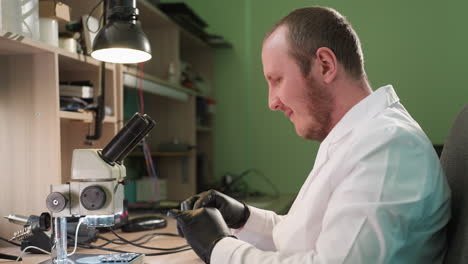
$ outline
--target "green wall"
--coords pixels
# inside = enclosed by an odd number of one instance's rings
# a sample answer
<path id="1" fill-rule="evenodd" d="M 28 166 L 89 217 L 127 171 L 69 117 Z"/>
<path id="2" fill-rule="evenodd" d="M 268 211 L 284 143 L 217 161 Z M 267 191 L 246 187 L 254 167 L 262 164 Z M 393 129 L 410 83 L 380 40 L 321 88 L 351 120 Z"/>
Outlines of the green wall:
<path id="1" fill-rule="evenodd" d="M 379 1 L 373 0 L 360 1 L 338 0 L 332 1 L 228 0 L 205 0 L 201 1 L 184 1 L 209 24 L 208 32 L 221 34 L 234 45 L 233 49 L 218 49 L 215 56 L 215 77 L 217 108 L 215 135 L 215 175 L 219 177 L 228 171 L 238 173 L 245 169 L 254 167 L 262 171 L 285 193 L 297 192 L 312 167 L 319 144 L 303 140 L 296 135 L 293 125 L 280 113 L 269 111 L 267 104 L 268 87 L 263 77 L 260 56 L 262 39 L 265 33 L 275 22 L 295 8 L 313 5 L 321 5 L 333 7 L 349 18 L 361 39 L 369 81 L 374 89 L 386 84 L 393 84 L 402 102 L 435 144 L 442 144 L 455 117 L 467 100 L 468 89 L 465 85 L 468 74 L 467 60 L 468 56 L 468 24 L 465 13 L 468 8 L 468 2 L 459 0 L 447 2 L 414 0 Z M 268 191 L 268 186 L 263 181 L 251 178 L 252 187 Z"/>

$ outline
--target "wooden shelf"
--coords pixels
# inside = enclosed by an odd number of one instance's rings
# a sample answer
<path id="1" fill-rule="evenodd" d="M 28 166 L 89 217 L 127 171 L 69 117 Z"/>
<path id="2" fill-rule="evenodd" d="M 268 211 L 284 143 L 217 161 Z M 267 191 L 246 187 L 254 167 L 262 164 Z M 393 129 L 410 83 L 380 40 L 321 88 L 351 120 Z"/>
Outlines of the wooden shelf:
<path id="1" fill-rule="evenodd" d="M 71 111 L 60 111 L 59 114 L 60 118 L 62 119 L 77 120 L 82 121 L 89 122 L 93 121 L 93 114 L 91 113 L 69 112 Z M 103 121 L 104 122 L 110 123 L 114 123 L 117 121 L 115 116 L 106 116 Z"/>
<path id="2" fill-rule="evenodd" d="M 179 85 L 175 85 L 168 82 L 157 77 L 147 73 L 143 73 L 143 86 L 142 84 L 143 91 L 153 94 L 161 96 L 170 98 L 181 101 L 187 101 L 190 96 L 200 96 L 197 92 Z M 139 81 L 140 75 L 136 69 L 131 67 L 127 66 L 123 68 L 124 78 L 124 88 L 139 89 Z"/>
<path id="3" fill-rule="evenodd" d="M 101 62 L 89 56 L 81 54 L 70 52 L 64 49 L 56 48 L 56 52 L 58 53 L 58 57 L 60 65 L 68 70 L 79 71 L 87 70 L 83 69 L 83 65 L 88 64 L 97 67 L 101 66 Z M 111 63 L 106 63 L 106 70 L 115 70 L 115 64 Z"/>
<path id="4" fill-rule="evenodd" d="M 15 33 L 0 31 L 0 46 L 1 48 L 0 55 L 8 55 L 31 54 L 36 54 L 46 52 L 55 52 L 58 48 L 52 46 L 20 35 Z"/>
<path id="5" fill-rule="evenodd" d="M 151 152 L 151 156 L 154 157 L 187 157 L 192 155 L 192 152 L 188 151 L 190 152 Z M 130 157 L 142 157 L 144 156 L 143 152 L 134 152 L 127 155 Z"/>
<path id="6" fill-rule="evenodd" d="M 150 74 L 146 73 L 143 73 L 143 79 L 146 80 L 159 84 L 168 88 L 180 91 L 188 94 L 195 95 L 199 96 L 199 93 L 197 91 L 184 87 L 180 85 L 176 85 L 172 84 L 167 81 Z M 139 70 L 133 67 L 125 66 L 123 68 L 123 72 L 137 77 L 139 78 L 140 76 Z M 150 92 L 152 91 L 147 91 Z"/>
<path id="7" fill-rule="evenodd" d="M 0 31 L 0 55 L 10 55 L 31 54 L 35 54 L 49 52 L 58 54 L 59 63 L 62 64 L 67 68 L 80 70 L 84 63 L 95 66 L 100 66 L 101 62 L 89 56 L 72 52 L 35 40 L 13 33 Z M 106 69 L 111 70 L 115 70 L 115 64 L 107 63 L 106 65 Z"/>

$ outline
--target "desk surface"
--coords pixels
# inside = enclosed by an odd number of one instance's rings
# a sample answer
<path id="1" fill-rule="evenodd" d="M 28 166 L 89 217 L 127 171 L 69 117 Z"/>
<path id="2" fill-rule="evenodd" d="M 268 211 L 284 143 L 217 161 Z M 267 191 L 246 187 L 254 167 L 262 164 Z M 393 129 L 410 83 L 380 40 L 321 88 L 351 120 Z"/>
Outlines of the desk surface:
<path id="1" fill-rule="evenodd" d="M 160 263 L 169 264 L 196 263 L 203 263 L 192 250 L 187 250 L 176 254 L 156 256 L 144 256 L 144 264 Z M 144 245 L 146 246 L 155 247 L 175 247 L 187 244 L 184 238 L 178 237 L 154 237 L 151 241 Z M 139 237 L 147 233 L 158 232 L 164 232 L 177 233 L 176 228 L 175 220 L 166 217 L 168 220 L 168 226 L 163 229 L 157 229 L 153 231 L 147 232 L 124 233 L 120 233 L 124 238 L 131 240 Z M 147 253 L 156 253 L 160 251 L 137 248 L 130 245 L 120 245 L 110 244 L 105 247 L 132 252 Z M 47 255 L 30 254 L 28 253 L 23 256 L 23 264 L 28 264 L 39 263 L 51 258 Z M 113 252 L 91 249 L 78 249 L 77 254 L 109 254 Z M 20 254 L 20 249 L 15 247 L 8 247 L 4 248 L 0 248 L 0 253 L 10 254 L 17 256 Z M 115 238 L 110 232 L 102 235 L 108 238 Z M 14 263 L 14 261 L 8 260 L 0 260 L 0 263 Z M 104 244 L 102 243 L 106 241 L 98 240 L 95 244 L 96 245 Z M 70 247 L 68 251 L 72 250 Z"/>
<path id="2" fill-rule="evenodd" d="M 261 208 L 275 211 L 281 214 L 285 214 L 294 199 L 295 195 L 286 194 L 275 198 L 269 197 L 265 197 L 246 199 L 245 203 Z M 161 263 L 167 264 L 196 263 L 203 263 L 192 250 L 189 250 L 174 254 L 157 256 L 144 256 L 144 264 Z M 167 248 L 180 246 L 186 244 L 185 238 L 177 237 L 155 237 L 144 246 Z M 138 238 L 147 233 L 177 233 L 175 220 L 167 217 L 165 217 L 168 221 L 167 227 L 163 229 L 159 229 L 149 232 L 120 233 L 123 237 L 130 240 Z M 156 253 L 160 251 L 137 248 L 130 245 L 120 245 L 110 244 L 105 247 L 131 252 L 146 253 Z M 25 254 L 22 263 L 27 264 L 39 263 L 51 258 L 47 255 L 29 254 Z M 111 252 L 93 249 L 78 249 L 77 254 L 110 254 Z M 8 247 L 4 248 L 0 248 L 0 253 L 2 253 L 19 256 L 21 250 L 15 247 Z M 111 233 L 107 233 L 102 235 L 110 239 L 116 238 Z M 14 261 L 4 260 L 0 259 L 0 263 L 14 263 Z M 99 240 L 92 245 L 102 245 L 105 241 Z M 71 251 L 71 247 L 67 250 Z"/>

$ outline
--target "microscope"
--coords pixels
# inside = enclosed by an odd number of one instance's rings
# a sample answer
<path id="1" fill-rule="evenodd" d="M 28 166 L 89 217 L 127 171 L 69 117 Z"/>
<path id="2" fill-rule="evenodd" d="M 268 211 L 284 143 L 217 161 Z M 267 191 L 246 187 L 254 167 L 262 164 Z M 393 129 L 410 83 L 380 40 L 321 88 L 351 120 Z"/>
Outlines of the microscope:
<path id="1" fill-rule="evenodd" d="M 115 216 L 122 214 L 124 194 L 123 182 L 126 175 L 126 169 L 122 162 L 125 158 L 150 131 L 156 124 L 149 116 L 136 113 L 103 149 L 77 149 L 73 150 L 72 162 L 71 181 L 65 184 L 51 186 L 51 191 L 46 200 L 47 207 L 52 215 L 54 232 L 53 243 L 52 260 L 43 263 L 143 263 L 143 254 L 128 253 L 101 255 L 89 255 L 67 254 L 67 217 L 79 217 L 77 231 L 82 223 L 90 227 L 113 227 Z"/>

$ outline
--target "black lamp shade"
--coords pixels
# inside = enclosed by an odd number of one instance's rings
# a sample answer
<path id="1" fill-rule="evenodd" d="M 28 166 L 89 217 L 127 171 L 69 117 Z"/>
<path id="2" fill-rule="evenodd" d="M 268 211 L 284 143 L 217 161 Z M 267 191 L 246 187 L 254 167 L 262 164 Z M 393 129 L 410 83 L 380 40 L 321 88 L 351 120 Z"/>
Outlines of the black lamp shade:
<path id="1" fill-rule="evenodd" d="M 138 63 L 151 59 L 151 49 L 150 44 L 138 21 L 134 22 L 118 20 L 114 20 L 105 25 L 104 28 L 99 31 L 93 42 L 93 51 L 90 55 L 95 59 L 107 62 L 118 63 Z"/>

